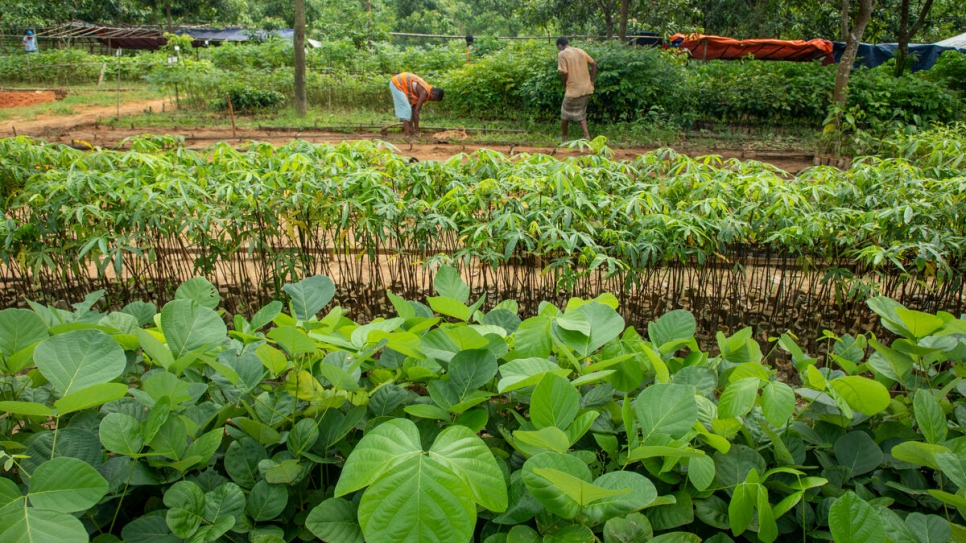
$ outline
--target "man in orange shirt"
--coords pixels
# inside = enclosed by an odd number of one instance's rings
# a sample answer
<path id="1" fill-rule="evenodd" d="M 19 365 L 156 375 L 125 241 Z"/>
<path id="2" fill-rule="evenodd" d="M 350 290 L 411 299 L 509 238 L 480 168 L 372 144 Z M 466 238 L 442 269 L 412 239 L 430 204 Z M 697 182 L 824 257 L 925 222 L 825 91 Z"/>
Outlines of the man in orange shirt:
<path id="1" fill-rule="evenodd" d="M 597 73 L 597 64 L 591 56 L 581 49 L 569 46 L 569 41 L 564 37 L 559 37 L 556 43 L 558 50 L 558 67 L 565 90 L 565 94 L 561 109 L 561 124 L 563 140 L 568 140 L 568 122 L 580 122 L 585 139 L 590 139 L 586 118 L 586 111 L 590 96 L 594 91 L 594 84 Z"/>
<path id="2" fill-rule="evenodd" d="M 427 83 L 420 77 L 408 72 L 403 72 L 391 78 L 390 88 L 393 98 L 396 117 L 402 121 L 404 132 L 407 136 L 412 135 L 419 136 L 419 118 L 423 104 L 428 101 L 440 101 L 443 97 L 443 90 L 432 86 Z"/>

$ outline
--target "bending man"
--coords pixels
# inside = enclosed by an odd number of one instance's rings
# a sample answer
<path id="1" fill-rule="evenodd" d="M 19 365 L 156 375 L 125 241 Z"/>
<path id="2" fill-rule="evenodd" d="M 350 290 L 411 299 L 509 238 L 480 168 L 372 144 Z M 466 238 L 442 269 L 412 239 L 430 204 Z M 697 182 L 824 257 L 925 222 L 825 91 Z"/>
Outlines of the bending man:
<path id="1" fill-rule="evenodd" d="M 393 98 L 396 117 L 402 121 L 405 135 L 419 135 L 419 118 L 423 104 L 428 101 L 441 101 L 444 93 L 442 89 L 431 86 L 418 76 L 408 72 L 403 72 L 391 78 L 390 88 Z"/>
<path id="2" fill-rule="evenodd" d="M 594 91 L 594 84 L 597 73 L 597 63 L 586 52 L 581 49 L 569 46 L 569 41 L 561 36 L 556 42 L 558 50 L 558 67 L 565 90 L 565 94 L 561 109 L 561 126 L 563 139 L 568 140 L 568 121 L 580 122 L 585 139 L 590 139 L 586 118 L 586 111 L 590 96 Z"/>

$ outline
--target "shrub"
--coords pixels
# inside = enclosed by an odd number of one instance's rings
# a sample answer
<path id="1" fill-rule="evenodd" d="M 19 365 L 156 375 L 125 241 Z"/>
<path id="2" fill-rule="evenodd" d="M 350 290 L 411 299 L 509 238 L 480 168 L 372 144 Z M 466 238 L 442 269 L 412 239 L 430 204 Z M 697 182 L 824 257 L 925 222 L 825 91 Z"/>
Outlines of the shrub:
<path id="1" fill-rule="evenodd" d="M 281 104 L 285 101 L 285 95 L 279 92 L 272 90 L 266 90 L 243 85 L 236 85 L 221 91 L 222 94 L 227 94 L 235 111 L 248 112 L 277 106 Z M 224 97 L 221 97 L 218 103 L 219 109 L 227 109 L 228 105 Z"/>
<path id="2" fill-rule="evenodd" d="M 766 355 L 748 328 L 716 336 L 716 355 L 697 344 L 695 316 L 680 309 L 657 316 L 641 331 L 626 327 L 615 296 L 571 300 L 562 308 L 544 302 L 538 315 L 522 315 L 510 299 L 486 311 L 454 269 L 443 266 L 435 276 L 436 294 L 422 303 L 390 295 L 392 317 L 360 325 L 330 304 L 336 288 L 321 274 L 285 286 L 289 302 L 271 301 L 249 318 L 237 314 L 226 327 L 218 289 L 201 277 L 186 282 L 162 309 L 144 301 L 102 314 L 97 291 L 65 310 L 39 304 L 0 311 L 0 328 L 11 331 L 0 344 L 0 540 L 57 543 L 97 541 L 285 541 L 318 539 L 343 542 L 420 543 L 531 541 L 732 541 L 728 535 L 769 543 L 779 540 L 892 541 L 948 541 L 966 530 L 964 516 L 966 402 L 958 365 L 966 360 L 966 319 L 909 310 L 884 297 L 871 298 L 868 305 L 897 339 L 856 336 L 831 337 L 824 365 L 784 333 Z M 789 353 L 792 362 L 780 371 L 771 363 L 775 349 Z"/>

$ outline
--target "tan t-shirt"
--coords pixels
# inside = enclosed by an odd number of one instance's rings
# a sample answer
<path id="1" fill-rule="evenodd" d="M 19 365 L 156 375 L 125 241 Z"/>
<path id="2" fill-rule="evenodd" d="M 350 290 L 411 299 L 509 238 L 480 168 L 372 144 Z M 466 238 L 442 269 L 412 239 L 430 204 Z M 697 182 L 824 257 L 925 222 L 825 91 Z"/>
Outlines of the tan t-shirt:
<path id="1" fill-rule="evenodd" d="M 558 70 L 559 72 L 568 74 L 565 96 L 570 97 L 578 97 L 594 93 L 594 86 L 591 80 L 588 67 L 588 63 L 595 63 L 594 59 L 587 54 L 584 50 L 577 48 L 568 46 L 563 51 L 558 52 Z"/>

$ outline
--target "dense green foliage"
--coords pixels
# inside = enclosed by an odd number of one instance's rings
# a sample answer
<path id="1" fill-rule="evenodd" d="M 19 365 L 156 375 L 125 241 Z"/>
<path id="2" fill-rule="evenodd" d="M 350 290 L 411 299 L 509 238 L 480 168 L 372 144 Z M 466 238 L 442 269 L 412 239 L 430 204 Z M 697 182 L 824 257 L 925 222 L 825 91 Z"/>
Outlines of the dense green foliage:
<path id="1" fill-rule="evenodd" d="M 610 160 L 602 141 L 593 141 L 590 154 L 561 160 L 543 155 L 509 157 L 489 150 L 443 162 L 410 163 L 383 143 L 362 142 L 320 146 L 296 141 L 280 148 L 256 143 L 242 153 L 222 143 L 205 152 L 187 151 L 176 138 L 137 139 L 128 152 L 84 151 L 41 144 L 25 138 L 0 140 L 0 181 L 7 195 L 6 220 L 2 225 L 0 253 L 10 289 L 55 300 L 96 288 L 108 288 L 112 300 L 167 299 L 176 284 L 200 273 L 239 294 L 228 307 L 241 313 L 281 292 L 281 285 L 303 275 L 324 273 L 356 289 L 352 309 L 372 317 L 386 287 L 414 297 L 426 287 L 425 263 L 451 262 L 474 271 L 471 284 L 494 295 L 532 302 L 612 291 L 630 306 L 644 310 L 685 303 L 701 312 L 703 331 L 753 315 L 773 334 L 789 327 L 798 333 L 818 325 L 841 331 L 856 331 L 857 304 L 871 295 L 885 294 L 913 307 L 955 310 L 961 308 L 966 247 L 966 180 L 962 173 L 963 134 L 950 131 L 889 142 L 900 159 L 864 158 L 844 172 L 828 167 L 813 167 L 793 179 L 763 163 L 689 158 L 665 149 L 628 161 Z"/>
<path id="2" fill-rule="evenodd" d="M 672 127 L 694 126 L 695 122 L 714 122 L 821 127 L 827 119 L 836 68 L 813 63 L 759 62 L 689 62 L 673 54 L 652 49 L 601 44 L 586 46 L 601 68 L 588 112 L 593 120 L 650 122 L 655 118 Z M 515 43 L 474 55 L 472 64 L 466 64 L 464 48 L 455 44 L 427 49 L 376 44 L 370 49 L 360 49 L 347 40 L 326 42 L 307 53 L 307 98 L 312 107 L 374 108 L 387 103 L 386 81 L 392 74 L 409 70 L 448 90 L 445 101 L 433 105 L 433 110 L 477 119 L 546 120 L 558 117 L 562 90 L 555 59 L 556 49 L 542 42 Z M 178 97 L 181 106 L 208 107 L 216 95 L 220 104 L 225 92 L 242 85 L 255 90 L 282 92 L 290 100 L 294 94 L 293 50 L 290 42 L 274 40 L 260 45 L 230 46 L 184 52 L 176 64 L 166 62 L 172 52 L 123 57 L 120 67 L 122 80 L 144 78 L 155 87 Z M 965 115 L 960 58 L 944 55 L 936 73 L 925 72 L 894 78 L 888 66 L 873 70 L 860 69 L 853 73 L 848 108 L 861 112 L 855 128 L 877 130 L 892 122 L 923 127 L 933 122 L 949 122 Z M 13 82 L 95 83 L 104 64 L 110 77 L 118 73 L 115 59 L 73 51 L 45 53 L 31 57 L 32 71 L 21 70 L 21 57 L 0 57 L 0 73 Z"/>
<path id="3" fill-rule="evenodd" d="M 104 314 L 98 310 L 99 291 L 66 310 L 41 305 L 0 311 L 0 446 L 0 537 L 4 540 L 85 543 L 94 535 L 98 541 L 242 541 L 274 543 L 320 538 L 331 543 L 571 542 L 774 541 L 783 538 L 859 543 L 945 543 L 966 537 L 966 408 L 962 364 L 966 359 L 966 317 L 911 311 L 882 296 L 868 301 L 895 340 L 868 335 L 828 337 L 830 355 L 823 366 L 783 334 L 777 345 L 792 354 L 796 385 L 780 379 L 748 328 L 716 338 L 718 355 L 703 351 L 695 341 L 696 319 L 684 310 L 666 313 L 639 330 L 625 326 L 616 298 L 571 299 L 562 307 L 542 303 L 538 314 L 522 314 L 512 299 L 484 312 L 456 271 L 443 266 L 433 279 L 436 295 L 419 302 L 392 296 L 393 317 L 360 324 L 330 304 L 336 289 L 324 275 L 285 285 L 289 305 L 271 301 L 250 319 L 220 313 L 218 289 L 200 277 L 185 283 L 162 309 L 141 301 Z"/>

